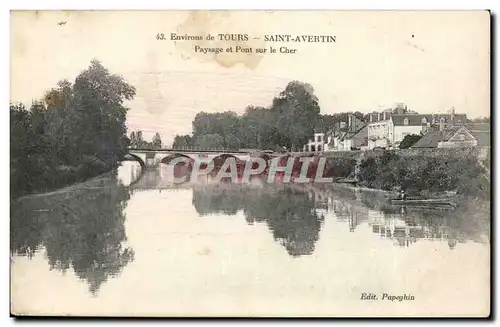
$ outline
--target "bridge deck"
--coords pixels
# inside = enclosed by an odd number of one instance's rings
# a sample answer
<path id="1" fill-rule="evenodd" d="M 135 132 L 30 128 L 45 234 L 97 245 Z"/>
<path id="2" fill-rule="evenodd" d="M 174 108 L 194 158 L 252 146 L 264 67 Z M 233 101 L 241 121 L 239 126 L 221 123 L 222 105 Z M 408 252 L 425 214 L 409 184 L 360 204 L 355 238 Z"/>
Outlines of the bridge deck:
<path id="1" fill-rule="evenodd" d="M 206 150 L 196 149 L 160 149 L 138 148 L 128 148 L 127 151 L 147 152 L 162 153 L 160 152 L 169 153 L 224 153 L 233 154 L 231 153 L 240 154 L 248 154 L 252 152 L 247 151 L 226 150 L 224 149 L 210 149 Z"/>

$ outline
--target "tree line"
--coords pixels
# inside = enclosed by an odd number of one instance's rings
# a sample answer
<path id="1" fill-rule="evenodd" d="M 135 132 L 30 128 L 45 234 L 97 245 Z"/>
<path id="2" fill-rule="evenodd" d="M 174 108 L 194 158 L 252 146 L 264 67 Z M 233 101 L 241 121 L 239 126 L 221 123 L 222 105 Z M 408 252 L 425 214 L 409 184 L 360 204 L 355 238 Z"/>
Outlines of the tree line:
<path id="1" fill-rule="evenodd" d="M 42 99 L 33 101 L 29 109 L 23 104 L 10 104 L 10 180 L 11 198 L 33 192 L 44 191 L 88 178 L 109 170 L 117 165 L 124 155 L 130 141 L 127 136 L 125 122 L 128 109 L 123 102 L 134 98 L 136 90 L 121 77 L 110 73 L 99 61 L 93 60 L 90 65 L 77 76 L 74 83 L 64 80 L 58 83 L 58 87 L 49 90 Z"/>
<path id="2" fill-rule="evenodd" d="M 127 202 L 130 198 L 130 191 L 120 183 L 116 169 L 107 176 L 104 181 L 89 181 L 85 184 L 90 187 L 82 187 L 75 191 L 62 194 L 55 193 L 42 197 L 24 199 L 20 201 L 13 201 L 11 207 L 11 227 L 10 239 L 11 243 L 11 253 L 32 258 L 39 250 L 43 248 L 50 270 L 58 271 L 63 274 L 72 269 L 76 276 L 87 283 L 89 292 L 95 296 L 103 284 L 108 280 L 119 275 L 126 265 L 133 261 L 135 254 L 133 249 L 126 245 L 125 212 Z M 91 187 L 96 184 L 102 187 Z"/>
<path id="3" fill-rule="evenodd" d="M 140 130 L 136 131 L 132 131 L 130 135 L 130 147 L 133 148 L 138 148 L 157 149 L 161 149 L 162 147 L 162 142 L 161 137 L 158 132 L 153 137 L 151 142 L 145 141 L 143 138 L 143 132 Z"/>
<path id="4" fill-rule="evenodd" d="M 242 116 L 230 111 L 215 113 L 200 112 L 196 115 L 192 123 L 193 135 L 178 135 L 174 137 L 173 148 L 181 149 L 183 148 L 214 149 L 220 148 L 232 150 L 245 149 L 265 149 L 280 151 L 284 148 L 288 150 L 300 150 L 313 136 L 315 131 L 326 132 L 333 129 L 335 125 L 342 121 L 347 122 L 347 113 L 342 113 L 330 115 L 321 115 L 318 99 L 314 93 L 313 87 L 309 84 L 292 80 L 280 94 L 274 98 L 269 108 L 254 106 L 248 106 Z M 355 112 L 354 115 L 363 119 L 363 113 Z"/>

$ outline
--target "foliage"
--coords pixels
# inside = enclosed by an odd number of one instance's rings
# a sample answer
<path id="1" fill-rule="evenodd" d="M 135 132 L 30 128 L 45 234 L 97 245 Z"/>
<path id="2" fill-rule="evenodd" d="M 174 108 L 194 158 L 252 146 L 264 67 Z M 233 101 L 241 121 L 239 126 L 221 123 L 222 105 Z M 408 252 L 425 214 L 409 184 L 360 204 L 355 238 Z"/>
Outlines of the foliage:
<path id="1" fill-rule="evenodd" d="M 266 188 L 258 190 L 254 189 L 238 188 L 221 189 L 211 186 L 193 188 L 193 204 L 198 214 L 205 216 L 215 213 L 223 213 L 229 215 L 233 215 L 242 210 L 248 224 L 265 223 L 272 232 L 274 239 L 280 242 L 290 256 L 297 257 L 312 254 L 315 249 L 315 245 L 319 238 L 319 234 L 324 220 L 324 216 L 315 211 L 315 200 L 310 198 L 306 193 L 288 188 L 280 189 Z"/>
<path id="2" fill-rule="evenodd" d="M 338 157 L 328 157 L 325 165 L 326 177 L 348 177 L 353 175 L 355 170 L 356 160 L 352 158 Z"/>
<path id="3" fill-rule="evenodd" d="M 453 191 L 463 195 L 470 195 L 484 199 L 489 198 L 490 183 L 484 176 L 485 169 L 479 164 L 476 157 L 472 155 L 465 156 L 451 153 L 439 155 L 425 154 L 413 154 L 401 155 L 394 151 L 384 151 L 369 156 L 361 161 L 358 177 L 361 184 L 368 187 L 389 190 L 404 189 L 410 194 L 419 195 L 423 192 L 431 193 L 441 193 L 447 191 Z"/>
<path id="4" fill-rule="evenodd" d="M 214 134 L 209 134 L 201 135 L 203 136 L 197 138 L 195 144 L 195 148 L 200 149 L 220 149 L 224 147 L 224 140 L 222 136 L 216 133 Z"/>
<path id="5" fill-rule="evenodd" d="M 152 145 L 154 149 L 161 149 L 162 145 L 162 141 L 160 136 L 159 133 L 156 133 L 152 141 Z"/>
<path id="6" fill-rule="evenodd" d="M 63 193 L 52 193 L 38 197 L 32 197 L 13 200 L 11 204 L 11 217 L 16 218 L 11 220 L 11 253 L 31 257 L 41 248 L 45 249 L 47 259 L 51 270 L 58 270 L 64 273 L 70 269 L 82 280 L 87 282 L 89 291 L 95 296 L 101 285 L 109 279 L 117 276 L 128 263 L 134 260 L 134 250 L 124 244 L 126 237 L 124 223 L 125 219 L 124 210 L 127 202 L 130 197 L 129 191 L 119 183 L 115 171 L 105 178 L 86 182 L 90 186 L 96 184 L 102 187 L 83 187 Z"/>
<path id="7" fill-rule="evenodd" d="M 317 131 L 325 133 L 332 131 L 332 130 L 339 131 L 341 130 L 340 125 L 341 121 L 342 122 L 348 123 L 348 118 L 349 114 L 354 114 L 352 115 L 362 121 L 365 121 L 365 117 L 362 112 L 357 111 L 355 112 L 346 112 L 330 114 L 320 115 L 316 127 Z"/>
<path id="8" fill-rule="evenodd" d="M 129 143 L 126 133 L 125 121 L 128 108 L 124 107 L 124 101 L 133 99 L 136 90 L 119 76 L 112 74 L 98 62 L 93 60 L 89 67 L 78 75 L 73 85 L 67 80 L 59 82 L 58 87 L 48 91 L 42 101 L 34 101 L 28 111 L 23 104 L 10 104 L 11 144 L 11 196 L 15 197 L 28 193 L 56 188 L 66 183 L 85 179 L 115 167 L 122 158 Z"/>
<path id="9" fill-rule="evenodd" d="M 157 149 L 161 149 L 162 147 L 162 142 L 161 137 L 158 132 L 154 135 L 151 142 L 145 141 L 143 138 L 143 133 L 140 129 L 136 131 L 132 131 L 130 134 L 129 142 L 129 146 L 132 148 L 138 148 Z"/>
<path id="10" fill-rule="evenodd" d="M 421 139 L 422 135 L 413 134 L 409 134 L 404 137 L 399 146 L 400 149 L 405 149 L 409 148 L 415 144 L 415 143 Z"/>
<path id="11" fill-rule="evenodd" d="M 302 148 L 312 136 L 320 115 L 318 100 L 311 85 L 293 80 L 273 101 L 270 108 L 257 107 L 251 106 L 247 107 L 244 114 L 240 116 L 233 112 L 229 111 L 218 113 L 211 113 L 201 112 L 196 115 L 192 123 L 193 129 L 192 139 L 182 136 L 176 136 L 174 140 L 174 147 L 183 147 L 189 145 L 196 147 L 217 147 L 234 150 L 241 148 L 280 149 L 284 147 L 289 150 Z"/>
<path id="12" fill-rule="evenodd" d="M 173 148 L 176 149 L 183 149 L 192 148 L 192 137 L 189 135 L 176 135 L 173 142 Z"/>

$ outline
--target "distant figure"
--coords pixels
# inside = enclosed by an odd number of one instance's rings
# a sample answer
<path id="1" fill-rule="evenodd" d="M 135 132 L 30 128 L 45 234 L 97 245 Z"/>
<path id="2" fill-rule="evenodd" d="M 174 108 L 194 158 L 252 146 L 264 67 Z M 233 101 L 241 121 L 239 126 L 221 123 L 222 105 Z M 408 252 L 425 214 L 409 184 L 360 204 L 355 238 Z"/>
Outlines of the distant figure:
<path id="1" fill-rule="evenodd" d="M 405 191 L 402 189 L 401 188 L 400 195 L 400 199 L 402 200 L 406 200 L 407 197 Z"/>
<path id="2" fill-rule="evenodd" d="M 456 239 L 449 239 L 448 241 L 449 249 L 452 250 L 454 249 L 457 243 Z"/>

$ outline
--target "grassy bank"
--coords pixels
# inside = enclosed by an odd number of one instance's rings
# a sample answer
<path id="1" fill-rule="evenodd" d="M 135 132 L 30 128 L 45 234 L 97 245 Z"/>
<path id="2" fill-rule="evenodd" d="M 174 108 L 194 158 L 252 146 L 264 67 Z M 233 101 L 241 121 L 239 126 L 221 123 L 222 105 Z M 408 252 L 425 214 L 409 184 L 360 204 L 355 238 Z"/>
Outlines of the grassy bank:
<path id="1" fill-rule="evenodd" d="M 28 171 L 22 170 L 15 166 L 11 167 L 10 176 L 10 197 L 13 199 L 32 194 L 48 192 L 90 179 L 108 172 L 116 166 L 107 165 L 96 158 L 86 158 L 78 166 L 62 165 L 55 167 L 47 165 L 43 165 L 37 166 L 38 169 Z"/>
<path id="2" fill-rule="evenodd" d="M 476 197 L 487 200 L 490 196 L 490 181 L 486 174 L 486 170 L 473 155 L 464 156 L 459 152 L 451 152 L 438 156 L 434 154 L 421 153 L 417 155 L 401 153 L 395 151 L 371 152 L 360 161 L 358 176 L 360 186 L 385 190 L 396 190 L 400 187 L 404 188 L 410 195 L 421 195 L 425 196 L 447 192 L 455 192 L 460 195 Z"/>

